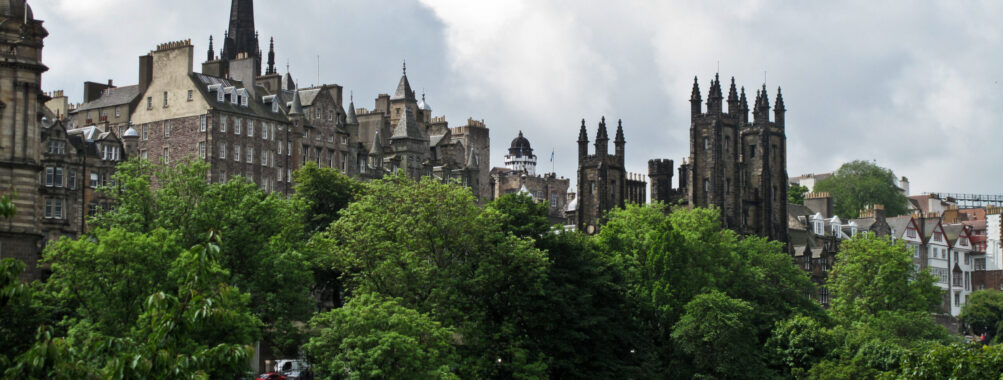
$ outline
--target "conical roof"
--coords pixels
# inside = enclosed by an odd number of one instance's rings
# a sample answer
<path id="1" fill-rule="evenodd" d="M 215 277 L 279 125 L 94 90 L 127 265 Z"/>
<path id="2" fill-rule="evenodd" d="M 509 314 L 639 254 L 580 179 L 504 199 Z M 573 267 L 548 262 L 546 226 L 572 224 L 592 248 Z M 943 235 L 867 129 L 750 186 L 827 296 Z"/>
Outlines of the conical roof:
<path id="1" fill-rule="evenodd" d="M 374 139 L 371 145 L 371 147 L 369 153 L 371 155 L 378 155 L 383 152 L 382 151 L 382 146 L 380 136 L 378 131 L 374 134 Z"/>
<path id="2" fill-rule="evenodd" d="M 289 116 L 298 115 L 302 115 L 303 113 L 302 103 L 299 90 L 295 90 L 292 104 L 289 111 Z"/>
<path id="3" fill-rule="evenodd" d="M 359 124 L 356 113 L 354 105 L 354 103 L 351 99 L 350 102 L 346 117 L 346 124 L 349 125 L 355 125 Z"/>
<path id="4" fill-rule="evenodd" d="M 413 139 L 424 139 L 424 136 L 418 128 L 414 113 L 410 108 L 405 108 L 405 113 L 398 122 L 393 134 L 392 139 L 412 138 Z"/>
<path id="5" fill-rule="evenodd" d="M 413 91 L 406 76 L 406 63 L 403 68 L 403 73 L 393 97 L 390 99 L 394 100 L 401 99 L 415 100 L 415 96 Z"/>
<path id="6" fill-rule="evenodd" d="M 466 165 L 466 168 L 471 169 L 477 169 L 478 167 L 478 159 L 476 155 L 476 153 L 472 148 L 468 157 Z"/>

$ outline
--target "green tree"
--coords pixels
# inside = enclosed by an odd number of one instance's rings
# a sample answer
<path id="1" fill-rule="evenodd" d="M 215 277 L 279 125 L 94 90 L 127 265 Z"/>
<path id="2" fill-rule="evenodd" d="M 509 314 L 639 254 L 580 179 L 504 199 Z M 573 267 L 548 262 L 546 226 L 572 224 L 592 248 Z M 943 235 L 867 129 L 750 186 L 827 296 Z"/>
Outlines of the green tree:
<path id="1" fill-rule="evenodd" d="M 765 354 L 770 355 L 775 359 L 774 367 L 787 376 L 797 378 L 805 377 L 809 369 L 825 358 L 834 347 L 835 341 L 830 333 L 818 319 L 801 315 L 777 322 L 765 346 Z"/>
<path id="2" fill-rule="evenodd" d="M 312 233 L 326 229 L 337 217 L 339 211 L 345 208 L 357 195 L 360 190 L 360 185 L 354 180 L 334 168 L 322 168 L 312 161 L 292 173 L 295 181 L 295 197 L 303 200 L 307 206 L 304 223 L 308 232 Z"/>
<path id="3" fill-rule="evenodd" d="M 45 319 L 45 315 L 35 296 L 35 291 L 29 286 L 20 281 L 20 277 L 26 265 L 17 259 L 3 258 L 0 261 L 0 368 L 10 367 L 10 359 L 21 353 L 33 344 L 36 329 Z"/>
<path id="4" fill-rule="evenodd" d="M 942 290 L 935 285 L 937 279 L 927 271 L 916 272 L 912 262 L 912 255 L 901 241 L 893 244 L 885 237 L 878 237 L 871 233 L 867 233 L 842 243 L 835 263 L 829 277 L 827 285 L 835 296 L 832 300 L 832 311 L 837 318 L 845 322 L 861 321 L 878 316 L 882 312 L 912 312 L 929 313 L 937 310 L 942 298 Z"/>
<path id="5" fill-rule="evenodd" d="M 426 314 L 402 306 L 397 299 L 384 297 L 373 293 L 366 293 L 355 296 L 343 307 L 315 315 L 309 324 L 319 333 L 303 347 L 315 367 L 330 378 L 369 379 L 442 379 L 459 378 L 449 369 L 456 364 L 451 331 Z"/>
<path id="6" fill-rule="evenodd" d="M 549 209 L 546 203 L 534 201 L 529 195 L 517 193 L 503 195 L 487 204 L 486 208 L 499 212 L 498 221 L 504 230 L 518 237 L 538 239 L 549 233 L 551 224 L 548 220 Z"/>
<path id="7" fill-rule="evenodd" d="M 817 182 L 814 187 L 814 192 L 828 192 L 834 198 L 834 212 L 844 218 L 857 218 L 864 207 L 877 204 L 884 205 L 888 217 L 904 214 L 907 210 L 907 199 L 898 189 L 896 183 L 896 177 L 892 171 L 869 162 L 863 161 L 853 161 L 842 165 L 833 175 Z"/>
<path id="8" fill-rule="evenodd" d="M 1003 293 L 995 290 L 978 290 L 969 295 L 967 302 L 962 309 L 959 318 L 961 322 L 977 335 L 985 334 L 991 340 L 998 343 L 1001 336 L 1003 336 Z"/>
<path id="9" fill-rule="evenodd" d="M 752 336 L 756 335 L 751 315 L 754 309 L 753 305 L 747 302 L 729 297 L 723 293 L 715 290 L 695 297 L 686 304 L 684 316 L 673 326 L 671 336 L 676 345 L 693 359 L 694 370 L 699 374 L 708 375 L 714 378 L 753 378 L 762 376 L 764 369 L 760 360 L 761 352 Z"/>
<path id="10" fill-rule="evenodd" d="M 788 191 L 788 203 L 795 204 L 804 205 L 805 194 L 810 190 L 807 187 L 796 184 L 790 184 Z"/>
<path id="11" fill-rule="evenodd" d="M 11 195 L 5 194 L 0 197 L 0 219 L 9 219 L 13 217 L 16 213 L 16 206 L 13 201 Z"/>
<path id="12" fill-rule="evenodd" d="M 233 378 L 244 375 L 260 323 L 248 309 L 249 296 L 224 282 L 228 275 L 219 264 L 220 252 L 216 236 L 211 234 L 210 241 L 181 253 L 171 264 L 168 275 L 179 284 L 174 292 L 155 292 L 146 299 L 143 312 L 131 323 L 120 328 L 119 334 L 109 335 L 94 331 L 71 330 L 70 337 L 57 337 L 46 327 L 40 328 L 36 344 L 16 359 L 16 365 L 6 370 L 5 378 L 105 378 L 116 379 L 149 378 L 190 378 L 194 379 Z"/>
<path id="13" fill-rule="evenodd" d="M 446 184 L 428 179 L 417 182 L 399 175 L 367 183 L 363 196 L 347 207 L 324 235 L 315 240 L 319 250 L 333 253 L 336 269 L 343 273 L 342 278 L 349 294 L 375 293 L 399 299 L 403 306 L 425 313 L 455 329 L 462 342 L 458 349 L 463 361 L 460 375 L 466 377 L 499 377 L 544 376 L 545 358 L 527 348 L 531 339 L 525 328 L 535 316 L 531 312 L 535 300 L 542 295 L 548 261 L 545 253 L 534 247 L 531 240 L 517 238 L 501 229 L 500 212 L 489 208 L 481 212 L 469 190 L 455 183 Z"/>

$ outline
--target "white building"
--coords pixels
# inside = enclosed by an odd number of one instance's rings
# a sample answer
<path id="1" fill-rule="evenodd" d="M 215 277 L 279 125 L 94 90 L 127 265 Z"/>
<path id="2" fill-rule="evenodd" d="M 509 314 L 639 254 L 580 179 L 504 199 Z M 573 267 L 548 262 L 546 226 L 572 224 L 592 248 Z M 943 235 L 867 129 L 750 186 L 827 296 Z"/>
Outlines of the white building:
<path id="1" fill-rule="evenodd" d="M 987 234 L 985 252 L 986 250 L 986 270 L 998 270 L 1003 269 L 1003 249 L 1001 249 L 1001 235 L 1003 235 L 1003 230 L 1000 229 L 1003 224 L 1003 208 L 993 207 L 987 208 L 986 219 L 986 232 Z"/>

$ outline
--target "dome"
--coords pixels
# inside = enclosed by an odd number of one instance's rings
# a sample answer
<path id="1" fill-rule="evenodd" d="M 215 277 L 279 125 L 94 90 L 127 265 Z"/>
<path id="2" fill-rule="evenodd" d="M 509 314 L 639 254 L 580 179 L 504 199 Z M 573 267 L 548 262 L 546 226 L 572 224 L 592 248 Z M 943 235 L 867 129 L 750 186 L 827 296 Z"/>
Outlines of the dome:
<path id="1" fill-rule="evenodd" d="M 131 126 L 123 133 L 123 137 L 137 137 L 139 136 L 137 131 Z"/>
<path id="2" fill-rule="evenodd" d="M 529 141 L 524 137 L 522 132 L 520 131 L 518 136 L 512 142 L 509 151 L 509 156 L 522 157 L 529 157 L 533 156 L 532 152 L 533 152 Z"/>
<path id="3" fill-rule="evenodd" d="M 425 100 L 425 95 L 423 92 L 421 99 L 418 104 L 418 108 L 425 111 L 431 111 L 431 108 Z"/>
<path id="4" fill-rule="evenodd" d="M 23 20 L 25 17 L 25 7 L 27 7 L 27 20 L 34 20 L 32 9 L 28 6 L 24 0 L 0 0 L 0 15 L 18 20 Z"/>

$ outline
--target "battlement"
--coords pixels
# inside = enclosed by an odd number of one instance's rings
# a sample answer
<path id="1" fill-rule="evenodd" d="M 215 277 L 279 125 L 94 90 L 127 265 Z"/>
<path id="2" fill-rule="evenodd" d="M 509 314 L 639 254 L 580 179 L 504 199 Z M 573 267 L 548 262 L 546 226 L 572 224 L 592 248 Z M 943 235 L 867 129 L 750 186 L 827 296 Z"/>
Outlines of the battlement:
<path id="1" fill-rule="evenodd" d="M 670 177 L 673 173 L 674 167 L 674 161 L 670 159 L 652 159 L 648 161 L 648 168 L 649 176 L 669 175 Z"/>
<path id="2" fill-rule="evenodd" d="M 446 117 L 444 116 L 440 116 L 436 117 L 431 117 L 430 122 L 433 123 L 445 123 L 446 121 Z"/>
<path id="3" fill-rule="evenodd" d="M 486 128 L 485 123 L 483 119 L 478 121 L 479 120 L 475 120 L 472 118 L 468 118 L 467 121 L 467 126 L 470 127 L 475 127 Z"/>
<path id="4" fill-rule="evenodd" d="M 831 197 L 830 193 L 826 192 L 811 192 L 813 193 L 809 193 L 805 194 L 805 198 L 803 199 L 816 199 L 831 198 Z"/>
<path id="5" fill-rule="evenodd" d="M 181 48 L 188 47 L 192 47 L 190 38 L 186 40 L 174 41 L 158 44 L 155 51 L 159 52 Z"/>

